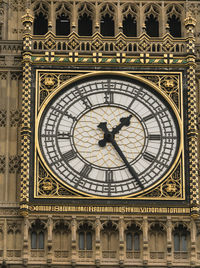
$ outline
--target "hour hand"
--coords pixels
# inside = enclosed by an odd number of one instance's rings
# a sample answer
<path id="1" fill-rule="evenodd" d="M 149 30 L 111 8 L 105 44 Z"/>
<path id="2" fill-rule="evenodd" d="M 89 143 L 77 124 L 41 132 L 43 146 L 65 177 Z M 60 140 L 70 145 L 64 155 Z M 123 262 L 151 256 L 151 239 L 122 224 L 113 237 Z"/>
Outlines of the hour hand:
<path id="1" fill-rule="evenodd" d="M 101 122 L 97 127 L 101 129 L 104 133 L 104 138 L 98 142 L 99 146 L 101 147 L 105 147 L 108 140 L 107 139 L 109 133 L 110 133 L 107 127 L 107 122 Z"/>
<path id="2" fill-rule="evenodd" d="M 107 122 L 101 122 L 98 126 L 98 128 L 102 129 L 105 134 L 107 134 L 109 131 L 107 127 Z"/>
<path id="3" fill-rule="evenodd" d="M 133 115 L 130 115 L 126 117 L 122 117 L 120 120 L 120 124 L 117 126 L 113 128 L 112 133 L 113 135 L 118 134 L 122 127 L 125 126 L 129 126 L 130 124 L 130 120 L 132 116 Z"/>

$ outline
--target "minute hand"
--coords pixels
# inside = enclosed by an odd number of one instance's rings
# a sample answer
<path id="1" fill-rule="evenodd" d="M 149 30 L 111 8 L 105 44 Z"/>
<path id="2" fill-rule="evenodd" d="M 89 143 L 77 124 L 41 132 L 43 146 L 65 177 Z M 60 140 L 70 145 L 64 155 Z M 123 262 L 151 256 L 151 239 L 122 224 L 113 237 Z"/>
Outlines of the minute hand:
<path id="1" fill-rule="evenodd" d="M 112 137 L 110 140 L 110 141 L 113 146 L 123 161 L 127 167 L 130 173 L 133 177 L 134 178 L 135 178 L 141 188 L 144 189 L 144 187 L 140 181 L 136 172 L 134 169 L 129 163 L 125 156 L 116 142 Z"/>

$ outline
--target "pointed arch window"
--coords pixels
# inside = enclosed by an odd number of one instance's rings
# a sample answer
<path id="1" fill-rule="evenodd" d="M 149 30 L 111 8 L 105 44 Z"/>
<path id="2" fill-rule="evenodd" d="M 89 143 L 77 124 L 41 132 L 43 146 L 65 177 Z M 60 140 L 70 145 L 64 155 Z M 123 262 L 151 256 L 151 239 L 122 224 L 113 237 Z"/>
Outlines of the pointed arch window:
<path id="1" fill-rule="evenodd" d="M 170 18 L 169 16 L 167 23 L 169 24 L 169 28 L 170 34 L 174 37 L 181 37 L 181 22 L 179 17 L 177 17 L 174 13 Z"/>
<path id="2" fill-rule="evenodd" d="M 78 34 L 81 36 L 91 36 L 92 34 L 93 23 L 91 17 L 91 16 L 86 13 L 85 13 L 79 17 L 78 24 Z"/>
<path id="3" fill-rule="evenodd" d="M 37 15 L 36 13 L 34 20 L 34 25 L 33 30 L 34 28 L 33 34 L 36 35 L 43 35 L 47 33 L 48 29 L 48 21 L 45 15 L 41 12 Z"/>
<path id="4" fill-rule="evenodd" d="M 146 33 L 151 37 L 158 37 L 159 35 L 159 23 L 157 17 L 156 18 L 153 14 L 149 14 L 151 15 L 147 17 L 145 23 L 146 29 Z"/>
<path id="5" fill-rule="evenodd" d="M 86 232 L 81 231 L 80 233 L 79 231 L 79 250 L 92 250 L 92 233 L 89 231 L 84 231 Z"/>
<path id="6" fill-rule="evenodd" d="M 56 23 L 56 35 L 69 35 L 70 33 L 70 21 L 69 16 L 64 13 L 61 13 L 63 14 L 57 16 Z"/>
<path id="7" fill-rule="evenodd" d="M 42 231 L 39 232 L 33 231 L 31 233 L 31 249 L 44 249 L 44 232 Z"/>
<path id="8" fill-rule="evenodd" d="M 128 14 L 125 18 L 124 16 L 123 23 L 123 32 L 126 36 L 131 37 L 136 37 L 137 35 L 137 26 L 136 19 L 132 16 L 130 15 L 132 14 Z"/>
<path id="9" fill-rule="evenodd" d="M 41 1 L 35 6 L 34 11 L 34 15 L 33 30 L 33 34 L 36 35 L 43 35 L 47 33 L 48 29 L 48 8 L 45 3 L 44 3 Z"/>
<path id="10" fill-rule="evenodd" d="M 104 36 L 114 36 L 114 22 L 113 17 L 109 14 L 108 13 L 106 14 L 105 15 L 101 17 L 100 28 L 100 33 Z"/>

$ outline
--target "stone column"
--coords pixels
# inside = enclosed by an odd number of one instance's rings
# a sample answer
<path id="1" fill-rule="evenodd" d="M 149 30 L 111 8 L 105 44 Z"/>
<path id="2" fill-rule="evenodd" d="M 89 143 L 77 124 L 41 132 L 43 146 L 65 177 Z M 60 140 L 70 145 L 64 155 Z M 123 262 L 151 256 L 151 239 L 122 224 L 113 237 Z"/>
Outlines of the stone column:
<path id="1" fill-rule="evenodd" d="M 95 232 L 95 261 L 96 267 L 99 267 L 100 265 L 100 257 L 101 259 L 100 250 L 100 245 L 101 225 L 100 218 L 98 215 L 96 218 L 95 227 L 96 225 Z"/>
<path id="2" fill-rule="evenodd" d="M 52 216 L 50 215 L 48 216 L 47 229 L 47 236 L 48 234 L 47 241 L 47 263 L 50 264 L 52 263 L 52 237 L 53 227 L 53 223 Z"/>
<path id="3" fill-rule="evenodd" d="M 71 244 L 71 258 L 72 266 L 74 267 L 76 263 L 77 251 L 77 223 L 76 216 L 74 216 L 72 217 L 71 226 L 72 239 Z"/>
<path id="4" fill-rule="evenodd" d="M 124 218 L 122 217 L 120 217 L 119 224 L 119 264 L 122 265 L 123 265 L 124 261 Z"/>
<path id="5" fill-rule="evenodd" d="M 172 262 L 172 225 L 171 216 L 167 216 L 167 265 L 170 266 L 171 266 Z"/>
<path id="6" fill-rule="evenodd" d="M 149 217 L 145 216 L 143 218 L 143 227 L 142 225 L 143 229 L 143 265 L 147 265 L 148 263 L 148 256 L 149 258 L 148 249 L 148 218 Z"/>
<path id="7" fill-rule="evenodd" d="M 185 21 L 185 25 L 187 32 L 187 37 L 186 41 L 187 49 L 187 60 L 188 64 L 187 71 L 187 82 L 188 104 L 188 124 L 187 135 L 188 139 L 189 161 L 189 169 L 190 191 L 190 195 L 191 211 L 194 216 L 199 214 L 199 207 L 200 203 L 199 194 L 199 189 L 198 166 L 198 154 L 197 150 L 198 146 L 198 131 L 197 127 L 198 123 L 197 118 L 197 100 L 196 85 L 195 80 L 196 82 L 195 71 L 196 67 L 195 44 L 194 30 L 196 23 L 196 21 L 189 12 Z"/>

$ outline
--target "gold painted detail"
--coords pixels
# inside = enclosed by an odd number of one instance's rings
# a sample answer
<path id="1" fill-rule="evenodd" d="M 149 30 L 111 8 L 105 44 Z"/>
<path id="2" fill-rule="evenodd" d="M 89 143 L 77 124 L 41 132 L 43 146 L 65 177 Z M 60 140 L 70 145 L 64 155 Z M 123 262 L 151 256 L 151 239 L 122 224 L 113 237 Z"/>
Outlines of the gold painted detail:
<path id="1" fill-rule="evenodd" d="M 143 77 L 152 82 L 158 86 L 169 96 L 176 106 L 179 111 L 180 109 L 180 104 L 181 106 L 180 99 L 180 80 L 178 75 L 140 75 Z"/>
<path id="2" fill-rule="evenodd" d="M 50 176 L 46 170 L 39 161 L 39 165 L 38 184 L 38 194 L 37 192 L 38 197 L 50 197 L 69 196 L 73 196 L 73 193 L 69 192 L 67 188 L 62 186 L 60 183 Z"/>
<path id="3" fill-rule="evenodd" d="M 180 159 L 179 163 L 173 172 L 168 178 L 168 179 L 152 190 L 146 194 L 142 195 L 144 197 L 148 197 L 167 198 L 168 200 L 173 199 L 178 199 L 183 197 L 182 185 L 183 185 L 181 170 L 181 161 Z"/>
<path id="4" fill-rule="evenodd" d="M 132 207 L 124 206 L 75 206 L 49 205 L 38 205 L 34 206 L 29 206 L 29 211 L 34 212 L 62 212 L 67 213 L 65 212 L 70 212 L 95 213 L 115 213 L 126 214 L 130 213 L 147 214 L 163 214 L 167 213 L 174 214 L 189 214 L 190 212 L 190 208 L 182 207 L 142 207 L 130 206 Z"/>
<path id="5" fill-rule="evenodd" d="M 42 104 L 49 95 L 54 89 L 62 84 L 75 75 L 63 73 L 47 73 L 44 72 L 40 73 L 39 80 L 40 87 L 39 88 L 39 106 L 43 105 Z"/>

